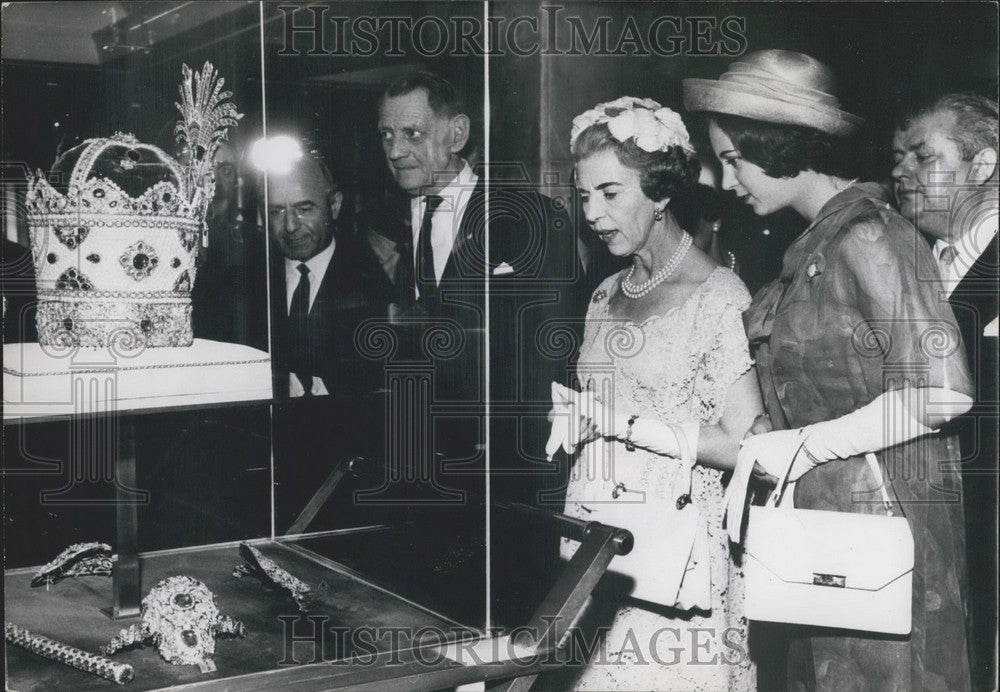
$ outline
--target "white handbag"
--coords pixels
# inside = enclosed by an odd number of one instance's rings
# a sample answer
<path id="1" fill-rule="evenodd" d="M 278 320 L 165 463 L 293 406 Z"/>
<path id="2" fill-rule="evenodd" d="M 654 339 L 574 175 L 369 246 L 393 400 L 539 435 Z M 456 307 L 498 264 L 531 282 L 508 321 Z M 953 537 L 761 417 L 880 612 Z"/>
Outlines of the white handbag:
<path id="1" fill-rule="evenodd" d="M 765 506 L 750 507 L 744 544 L 745 614 L 748 619 L 904 635 L 912 631 L 911 602 L 914 549 L 912 533 L 905 518 L 892 516 L 892 507 L 875 454 L 867 454 L 866 459 L 879 484 L 887 516 L 789 508 L 778 505 L 787 483 L 787 471 Z"/>
<path id="2" fill-rule="evenodd" d="M 615 557 L 608 570 L 633 578 L 632 597 L 683 610 L 698 608 L 707 610 L 711 608 L 711 579 L 707 527 L 697 505 L 691 497 L 694 457 L 682 439 L 683 471 L 677 475 L 666 498 L 648 498 L 643 502 L 622 502 L 602 503 L 592 516 L 602 523 L 629 529 L 635 538 L 634 548 L 628 555 Z"/>

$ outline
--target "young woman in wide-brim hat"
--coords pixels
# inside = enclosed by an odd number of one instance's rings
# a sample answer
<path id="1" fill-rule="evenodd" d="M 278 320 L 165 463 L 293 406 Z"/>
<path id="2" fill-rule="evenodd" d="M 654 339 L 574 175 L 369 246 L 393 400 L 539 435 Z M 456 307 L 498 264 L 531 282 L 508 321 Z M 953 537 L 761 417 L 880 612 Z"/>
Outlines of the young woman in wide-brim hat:
<path id="1" fill-rule="evenodd" d="M 685 108 L 708 113 L 711 144 L 723 167 L 723 183 L 761 215 L 791 207 L 810 223 L 784 254 L 781 277 L 758 292 L 744 317 L 769 418 L 754 425 L 757 435 L 746 440 L 740 458 L 757 462 L 774 475 L 791 463 L 795 507 L 861 513 L 880 513 L 876 481 L 863 455 L 873 451 L 880 461 L 888 492 L 910 524 L 915 542 L 912 633 L 899 637 L 805 627 L 789 628 L 789 689 L 970 689 L 964 611 L 966 581 L 960 475 L 944 462 L 958 460 L 956 441 L 933 432 L 941 423 L 968 409 L 972 387 L 949 306 L 940 296 L 934 259 L 914 228 L 893 209 L 880 186 L 854 180 L 840 150 L 845 139 L 862 121 L 841 109 L 831 72 L 821 62 L 800 53 L 769 49 L 744 56 L 717 80 L 684 80 Z M 928 402 L 951 401 L 932 412 Z"/>

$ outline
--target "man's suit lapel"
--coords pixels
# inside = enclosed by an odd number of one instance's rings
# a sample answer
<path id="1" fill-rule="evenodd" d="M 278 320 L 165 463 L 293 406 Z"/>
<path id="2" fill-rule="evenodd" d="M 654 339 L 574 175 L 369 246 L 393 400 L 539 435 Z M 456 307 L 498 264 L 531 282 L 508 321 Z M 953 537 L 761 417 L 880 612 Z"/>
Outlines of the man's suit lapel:
<path id="1" fill-rule="evenodd" d="M 1000 276 L 1000 267 L 998 267 L 998 236 L 995 235 L 985 250 L 979 257 L 955 290 L 968 290 L 974 282 L 996 281 Z"/>
<path id="2" fill-rule="evenodd" d="M 1000 303 L 996 289 L 1000 276 L 998 265 L 998 239 L 995 235 L 991 242 L 952 292 L 949 298 L 960 331 L 962 335 L 974 379 L 980 380 L 980 370 L 984 356 L 980 351 L 984 342 L 983 331 L 990 322 L 997 319 Z M 982 386 L 983 382 L 977 382 L 977 387 Z"/>
<path id="3" fill-rule="evenodd" d="M 344 273 L 342 265 L 344 253 L 339 245 L 335 250 L 317 292 L 309 313 L 309 320 L 311 324 L 321 321 L 331 305 L 335 303 L 338 286 L 343 280 Z"/>
<path id="4" fill-rule="evenodd" d="M 952 302 L 975 305 L 980 312 L 980 317 L 988 321 L 996 317 L 998 300 L 996 292 L 996 284 L 1000 277 L 1000 267 L 998 267 L 998 236 L 994 236 L 984 252 L 979 257 L 953 291 L 951 295 Z"/>
<path id="5" fill-rule="evenodd" d="M 442 276 L 442 281 L 449 279 L 469 279 L 483 276 L 485 273 L 482 261 L 481 250 L 471 251 L 474 246 L 482 247 L 483 238 L 475 239 L 475 234 L 484 234 L 485 202 L 485 190 L 483 178 L 481 176 L 476 184 L 462 218 L 458 234 L 456 235 L 453 247 Z"/>

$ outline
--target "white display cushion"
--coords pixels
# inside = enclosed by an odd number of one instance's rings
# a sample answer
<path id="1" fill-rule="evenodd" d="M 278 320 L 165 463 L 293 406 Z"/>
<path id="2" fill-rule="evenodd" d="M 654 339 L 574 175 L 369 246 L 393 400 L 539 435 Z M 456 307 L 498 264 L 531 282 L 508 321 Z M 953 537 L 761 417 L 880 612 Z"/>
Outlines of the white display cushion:
<path id="1" fill-rule="evenodd" d="M 4 393 L 4 418 L 78 414 L 265 399 L 272 397 L 270 358 L 268 353 L 243 345 L 196 339 L 190 347 L 151 348 L 135 352 L 117 352 L 108 348 L 60 348 L 35 343 L 7 344 L 3 347 Z"/>

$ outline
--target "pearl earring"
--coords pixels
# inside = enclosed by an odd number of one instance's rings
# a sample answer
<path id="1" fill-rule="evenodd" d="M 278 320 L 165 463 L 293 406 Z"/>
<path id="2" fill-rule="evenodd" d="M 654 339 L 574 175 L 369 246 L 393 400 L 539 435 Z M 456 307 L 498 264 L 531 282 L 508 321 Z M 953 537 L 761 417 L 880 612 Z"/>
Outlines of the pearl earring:
<path id="1" fill-rule="evenodd" d="M 663 210 L 659 209 L 654 209 L 654 218 L 656 221 L 660 221 L 664 218 L 664 214 Z"/>

